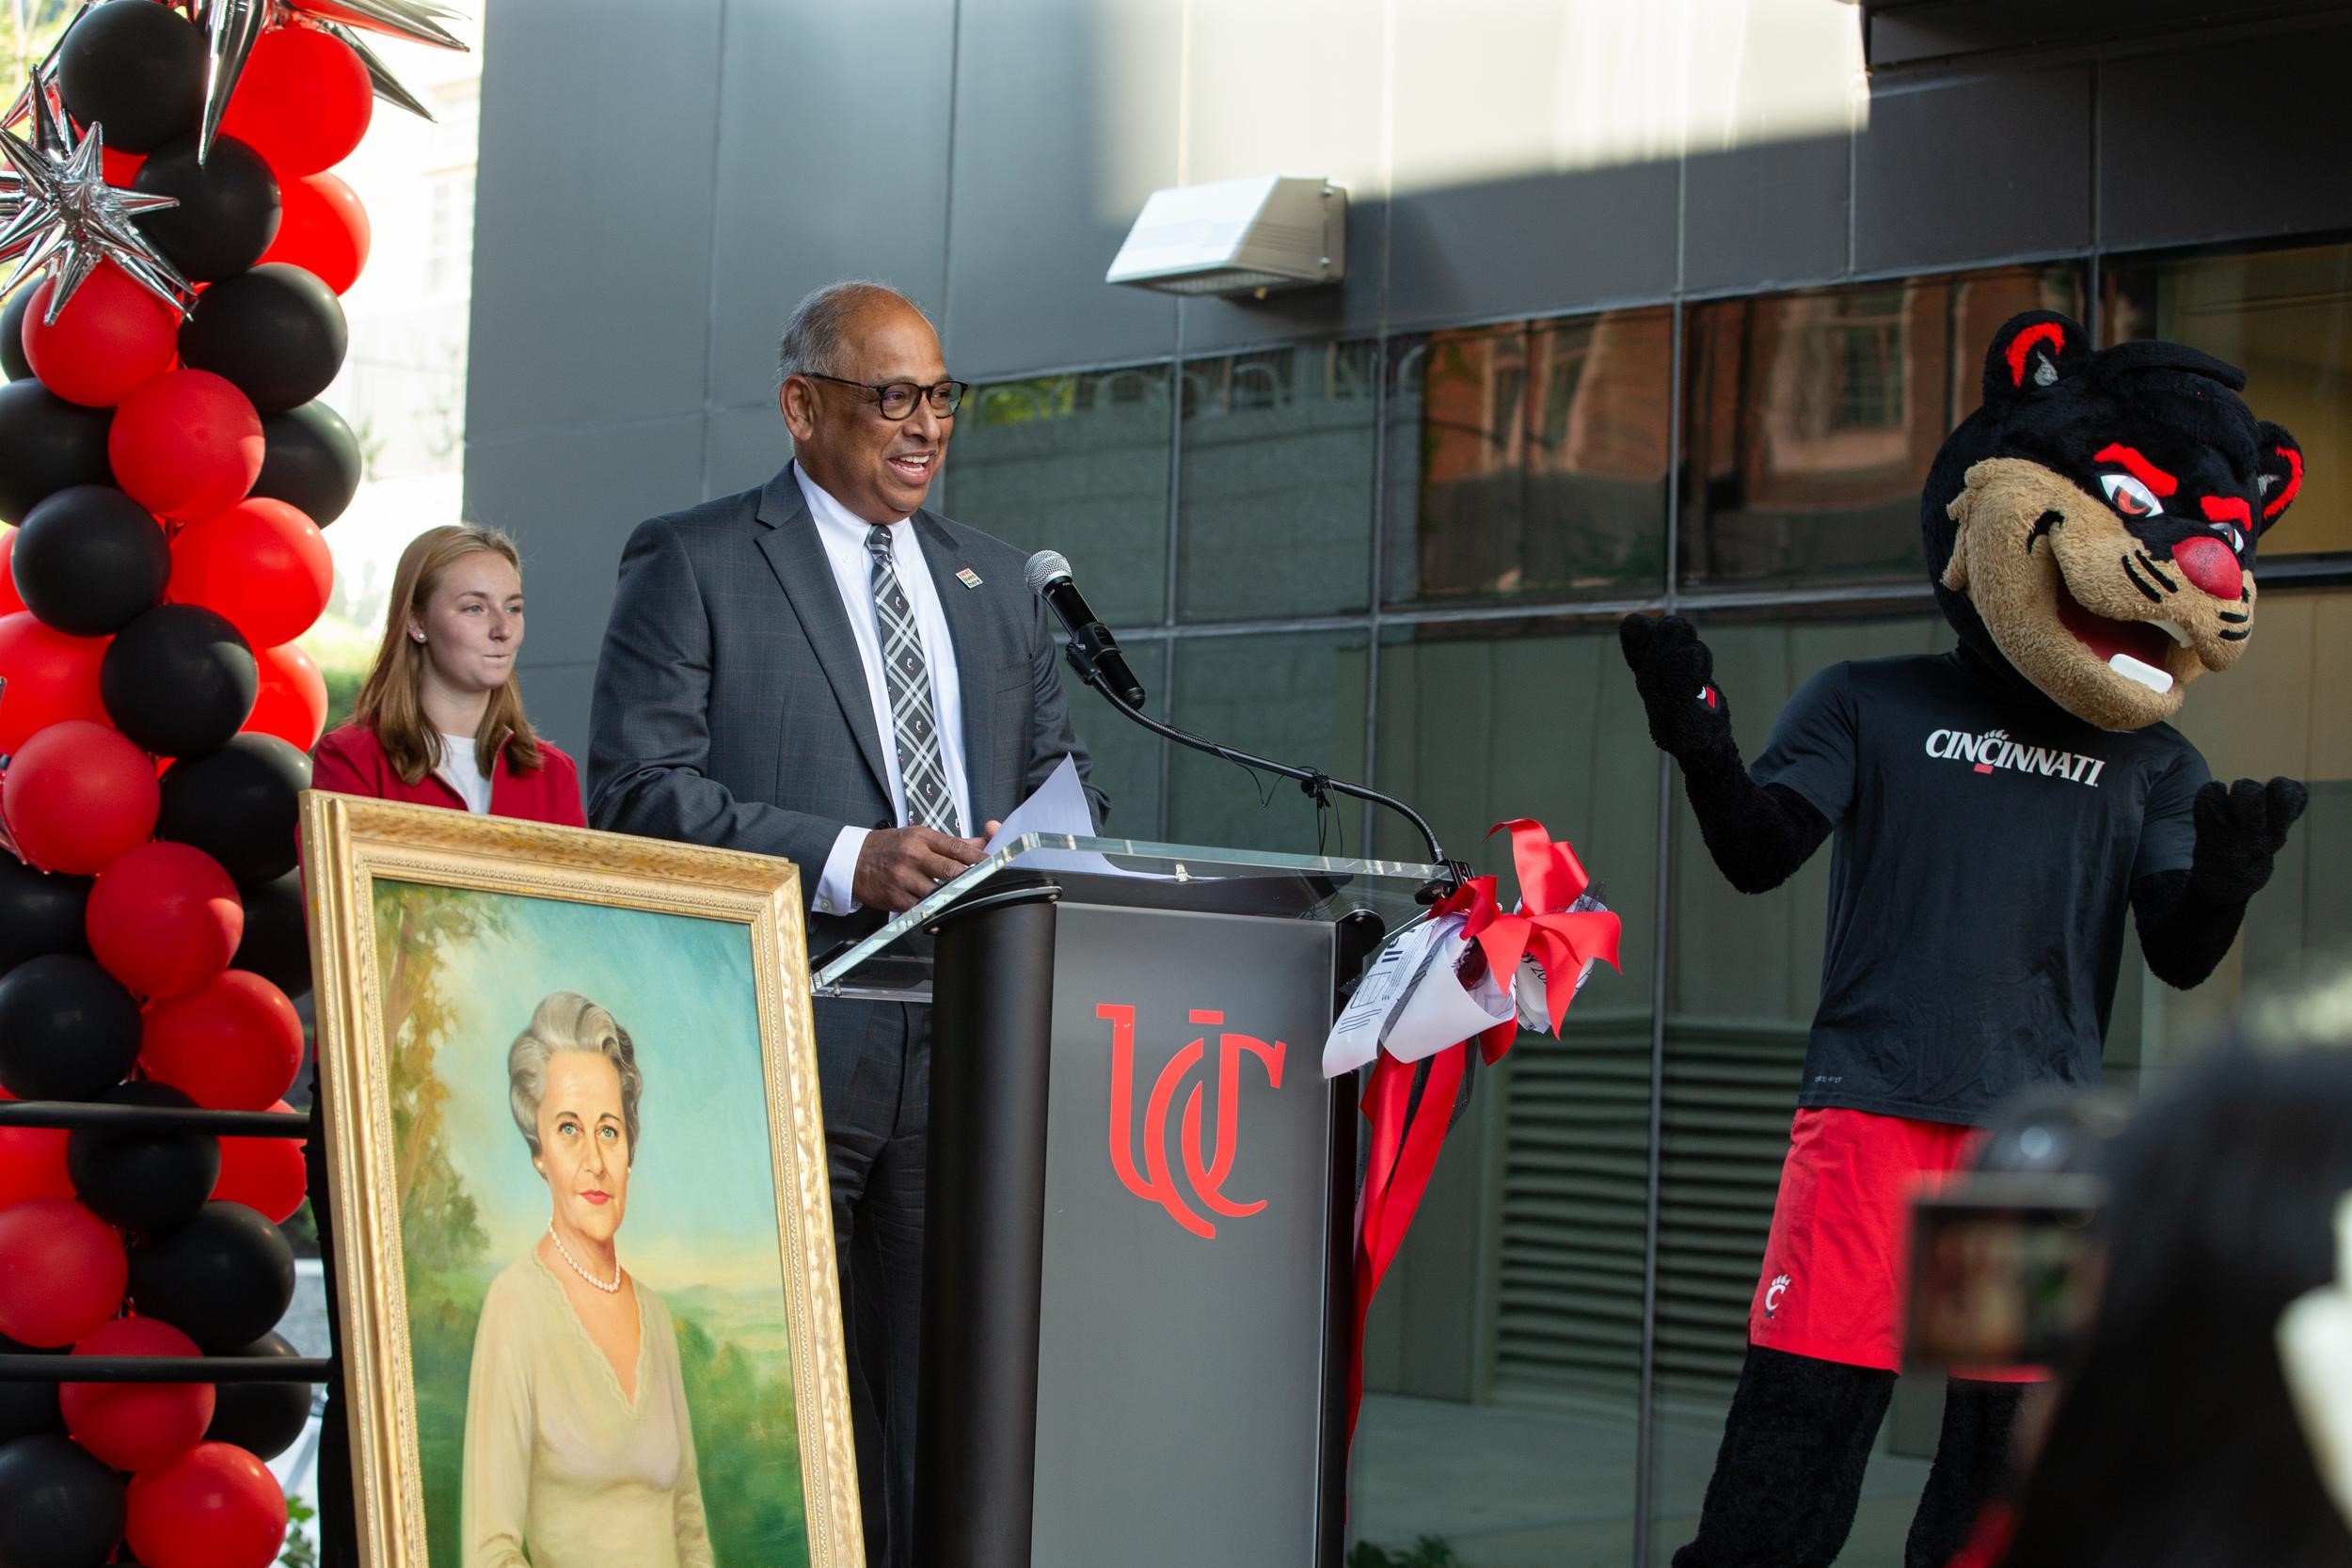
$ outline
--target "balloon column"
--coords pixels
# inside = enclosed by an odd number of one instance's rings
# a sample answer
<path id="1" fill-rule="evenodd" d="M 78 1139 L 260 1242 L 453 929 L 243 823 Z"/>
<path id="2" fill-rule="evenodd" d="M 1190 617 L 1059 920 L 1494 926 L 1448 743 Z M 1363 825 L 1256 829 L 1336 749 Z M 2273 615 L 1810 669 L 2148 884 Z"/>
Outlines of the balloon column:
<path id="1" fill-rule="evenodd" d="M 274 1330 L 292 1295 L 294 1266 L 278 1226 L 302 1200 L 301 1121 L 284 1104 L 302 1056 L 295 998 L 310 985 L 294 859 L 296 800 L 326 708 L 319 671 L 293 643 L 325 610 L 333 578 L 321 531 L 351 503 L 360 473 L 353 432 L 322 402 L 347 349 L 340 295 L 359 276 L 370 244 L 365 212 L 331 167 L 359 144 L 377 95 L 416 109 L 354 28 L 454 46 L 431 0 L 87 0 L 0 128 L 0 264 L 15 263 L 0 325 L 0 1562 L 14 1568 L 97 1568 L 125 1548 L 149 1568 L 262 1568 L 278 1553 L 286 1504 L 264 1464 L 302 1433 L 312 1370 Z"/>

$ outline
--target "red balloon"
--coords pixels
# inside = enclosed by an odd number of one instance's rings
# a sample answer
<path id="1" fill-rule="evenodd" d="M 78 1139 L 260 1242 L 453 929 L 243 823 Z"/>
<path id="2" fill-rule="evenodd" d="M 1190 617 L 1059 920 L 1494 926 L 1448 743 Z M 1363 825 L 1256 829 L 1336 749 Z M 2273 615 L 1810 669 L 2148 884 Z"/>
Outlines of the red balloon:
<path id="1" fill-rule="evenodd" d="M 290 1000 L 277 986 L 254 973 L 230 969 L 192 994 L 151 1004 L 144 1014 L 140 1064 L 147 1076 L 182 1090 L 205 1109 L 266 1110 L 294 1084 L 303 1049 L 301 1022 Z"/>
<path id="2" fill-rule="evenodd" d="M 15 613 L 25 608 L 13 583 L 11 563 L 13 547 L 17 531 L 13 525 L 0 530 L 0 617 Z"/>
<path id="3" fill-rule="evenodd" d="M 135 1474 L 128 1487 L 126 1533 L 134 1555 L 149 1568 L 267 1568 L 278 1556 L 288 1515 L 283 1493 L 264 1464 L 246 1449 L 222 1442 L 204 1442 L 167 1466 Z"/>
<path id="4" fill-rule="evenodd" d="M 0 1210 L 35 1197 L 72 1198 L 75 1195 L 65 1163 L 69 1131 L 64 1129 L 27 1128 L 0 1128 Z M 0 1086 L 0 1103 L 16 1098 Z"/>
<path id="5" fill-rule="evenodd" d="M 251 145 L 281 178 L 317 173 L 340 162 L 360 144 L 371 119 L 374 89 L 363 60 L 346 44 L 321 31 L 274 26 L 256 40 L 221 124 L 221 133 Z"/>
<path id="6" fill-rule="evenodd" d="M 295 643 L 258 650 L 259 689 L 254 709 L 243 728 L 247 732 L 276 736 L 307 753 L 324 732 L 328 705 L 327 686 L 314 660 Z"/>
<path id="7" fill-rule="evenodd" d="M 245 499 L 261 470 L 265 452 L 261 419 L 248 399 L 227 379 L 207 372 L 182 368 L 151 377 L 122 398 L 109 432 L 109 458 L 119 485 L 148 510 L 177 519 L 209 517 Z"/>
<path id="8" fill-rule="evenodd" d="M 71 1436 L 103 1463 L 119 1470 L 143 1470 L 172 1463 L 202 1441 L 215 1409 L 215 1387 L 210 1383 L 120 1384 L 64 1382 L 58 1387 L 59 1403 Z M 72 1355 L 186 1356 L 202 1354 L 198 1344 L 182 1332 L 153 1318 L 119 1318 L 105 1323 L 74 1344 Z"/>
<path id="9" fill-rule="evenodd" d="M 244 910 L 231 878 L 210 854 L 183 844 L 155 841 L 133 848 L 99 873 L 86 909 L 86 929 L 96 959 L 130 990 L 143 997 L 169 998 L 199 990 L 229 966 L 244 932 Z"/>
<path id="10" fill-rule="evenodd" d="M 160 787 L 152 759 L 119 732 L 90 721 L 70 720 L 45 727 L 22 745 L 0 782 L 0 813 L 23 860 L 41 870 L 92 875 L 151 836 L 160 809 Z"/>
<path id="11" fill-rule="evenodd" d="M 128 188 L 148 156 L 144 153 L 132 153 L 110 147 L 101 147 L 103 179 L 107 184 L 120 188 Z"/>
<path id="12" fill-rule="evenodd" d="M 345 182 L 330 172 L 280 180 L 281 226 L 260 262 L 286 262 L 309 270 L 339 295 L 346 292 L 358 277 L 367 261 L 372 242 L 372 228 L 361 200 Z"/>
<path id="13" fill-rule="evenodd" d="M 116 404 L 135 387 L 170 368 L 176 353 L 181 315 L 108 261 L 102 261 L 74 292 L 52 325 L 43 323 L 56 280 L 44 280 L 36 291 L 24 315 L 22 336 L 26 359 L 44 387 L 67 401 L 93 407 Z"/>
<path id="14" fill-rule="evenodd" d="M 51 628 L 23 609 L 0 619 L 0 756 L 11 755 L 37 731 L 70 719 L 104 722 L 105 713 L 99 684 L 99 670 L 109 639 L 73 637 Z"/>
<path id="15" fill-rule="evenodd" d="M 325 610 L 333 583 L 333 562 L 321 531 L 305 514 L 282 500 L 253 497 L 218 515 L 184 528 L 171 543 L 173 564 L 167 598 L 174 602 L 204 606 L 227 618 L 255 649 L 284 644 L 310 628 Z"/>
<path id="16" fill-rule="evenodd" d="M 308 1139 L 231 1136 L 220 1138 L 221 1170 L 210 1198 L 214 1201 L 238 1202 L 253 1209 L 276 1224 L 282 1224 L 299 1208 L 307 1195 L 307 1171 L 304 1155 Z M 267 1108 L 273 1112 L 287 1113 L 293 1109 L 282 1099 Z"/>
<path id="17" fill-rule="evenodd" d="M 128 1259 L 118 1233 L 74 1199 L 38 1196 L 0 1211 L 0 1335 L 38 1348 L 63 1347 L 83 1338 L 118 1314 L 127 1283 Z"/>

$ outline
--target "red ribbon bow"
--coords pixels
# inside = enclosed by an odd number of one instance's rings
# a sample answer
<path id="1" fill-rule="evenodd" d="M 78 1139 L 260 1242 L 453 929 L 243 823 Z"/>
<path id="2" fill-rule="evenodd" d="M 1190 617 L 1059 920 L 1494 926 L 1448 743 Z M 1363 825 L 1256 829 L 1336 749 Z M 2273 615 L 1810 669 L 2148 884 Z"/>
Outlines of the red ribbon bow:
<path id="1" fill-rule="evenodd" d="M 1437 915 L 1460 914 L 1465 917 L 1464 936 L 1477 943 L 1498 985 L 1508 992 L 1522 958 L 1532 955 L 1544 972 L 1547 1016 L 1555 1037 L 1588 964 L 1597 960 L 1617 967 L 1621 920 L 1614 913 L 1600 910 L 1574 911 L 1570 908 L 1586 890 L 1590 879 L 1567 841 L 1550 841 L 1541 822 L 1522 817 L 1494 826 L 1486 837 L 1507 830 L 1511 833 L 1514 863 L 1521 892 L 1520 910 L 1507 914 L 1501 910 L 1494 875 L 1471 879 L 1434 908 Z M 1507 1021 L 1479 1036 L 1483 1058 L 1490 1066 L 1509 1051 L 1516 1038 L 1517 1023 Z"/>
<path id="2" fill-rule="evenodd" d="M 1601 959 L 1616 968 L 1621 921 L 1613 911 L 1570 910 L 1589 880 L 1570 845 L 1550 839 L 1540 822 L 1523 818 L 1498 824 L 1488 833 L 1510 831 L 1521 905 L 1515 913 L 1502 911 L 1493 875 L 1471 879 L 1434 907 L 1435 916 L 1463 915 L 1465 937 L 1476 943 L 1500 988 L 1509 994 L 1522 958 L 1532 954 L 1543 968 L 1547 1016 L 1556 1036 L 1587 963 Z M 1428 1071 L 1417 1099 L 1412 1091 L 1417 1066 L 1382 1053 L 1375 1057 L 1359 1109 L 1372 1125 L 1368 1172 L 1360 1207 L 1356 1275 L 1355 1332 L 1349 1369 L 1349 1430 L 1351 1440 L 1361 1398 L 1363 1332 L 1372 1299 L 1411 1225 L 1434 1170 L 1467 1065 L 1467 1039 L 1428 1057 Z M 1513 1018 L 1479 1035 L 1483 1058 L 1491 1066 L 1511 1049 L 1519 1027 Z"/>

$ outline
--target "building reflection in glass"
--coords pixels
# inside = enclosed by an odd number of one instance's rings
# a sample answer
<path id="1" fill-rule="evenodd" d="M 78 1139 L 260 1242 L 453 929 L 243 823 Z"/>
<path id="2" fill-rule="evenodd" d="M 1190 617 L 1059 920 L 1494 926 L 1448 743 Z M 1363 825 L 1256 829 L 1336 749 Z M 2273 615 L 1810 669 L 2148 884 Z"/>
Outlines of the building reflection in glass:
<path id="1" fill-rule="evenodd" d="M 2045 309 L 2081 315 L 2079 269 L 2068 265 L 1922 278 L 1692 305 L 1686 315 L 1680 568 L 1685 584 L 1798 585 L 1828 579 L 1899 580 L 1919 575 L 1918 496 L 1935 453 L 1951 429 L 1979 404 L 1982 348 L 2002 322 L 2022 310 Z"/>
<path id="2" fill-rule="evenodd" d="M 1671 415 L 1672 314 L 1657 307 L 1544 323 L 1441 333 L 1396 348 L 1390 444 L 1393 541 L 1385 597 L 1393 604 L 1645 595 L 1662 589 Z"/>

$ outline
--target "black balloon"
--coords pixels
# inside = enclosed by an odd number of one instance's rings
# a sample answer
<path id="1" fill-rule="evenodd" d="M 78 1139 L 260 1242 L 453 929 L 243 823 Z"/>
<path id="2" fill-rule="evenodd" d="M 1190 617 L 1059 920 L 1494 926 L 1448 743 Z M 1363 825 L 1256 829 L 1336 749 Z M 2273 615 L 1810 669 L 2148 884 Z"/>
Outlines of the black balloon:
<path id="1" fill-rule="evenodd" d="M 250 494 L 282 500 L 301 511 L 322 529 L 347 510 L 364 475 L 359 444 L 347 423 L 328 405 L 315 401 L 280 412 L 263 414 L 262 422 L 266 447 L 263 466 Z"/>
<path id="2" fill-rule="evenodd" d="M 47 954 L 88 955 L 84 914 L 92 883 L 89 878 L 40 872 L 6 854 L 0 854 L 0 976 L 32 958 Z"/>
<path id="3" fill-rule="evenodd" d="M 130 1248 L 129 1291 L 139 1314 L 161 1319 L 189 1336 L 209 1354 L 224 1354 L 272 1331 L 293 1298 L 295 1272 L 291 1249 L 278 1228 L 254 1210 L 234 1202 L 210 1202 L 185 1226 Z"/>
<path id="4" fill-rule="evenodd" d="M 281 877 L 240 887 L 246 927 L 230 966 L 258 974 L 295 1000 L 310 990 L 312 979 L 300 873 L 292 870 Z"/>
<path id="5" fill-rule="evenodd" d="M 267 1462 L 292 1446 L 305 1432 L 313 1402 L 313 1386 L 307 1383 L 223 1383 L 215 1385 L 215 1410 L 204 1439 L 231 1443 Z M 296 1357 L 300 1353 L 280 1334 L 273 1332 L 229 1354 L 241 1357 Z"/>
<path id="6" fill-rule="evenodd" d="M 267 882 L 285 876 L 294 867 L 297 847 L 297 797 L 310 784 L 310 763 L 305 754 L 279 737 L 250 733 L 237 735 L 216 750 L 183 758 L 163 777 L 157 836 L 199 847 L 220 863 L 241 886 Z"/>
<path id="7" fill-rule="evenodd" d="M 183 16 L 146 0 L 110 0 L 85 13 L 67 33 L 57 55 L 58 86 L 68 112 L 80 125 L 101 124 L 107 149 L 144 153 L 198 127 L 204 96 L 207 61 L 204 36 Z"/>
<path id="8" fill-rule="evenodd" d="M 100 667 L 100 694 L 113 724 L 143 749 L 163 756 L 188 757 L 214 750 L 233 736 L 250 714 L 258 692 L 258 665 L 250 647 L 226 618 L 198 605 L 163 604 L 149 610 L 127 625 L 107 646 Z"/>
<path id="9" fill-rule="evenodd" d="M 0 1444 L 0 1563 L 9 1568 L 96 1568 L 106 1560 L 122 1535 L 126 1515 L 126 1481 L 67 1436 L 38 1433 Z"/>
<path id="10" fill-rule="evenodd" d="M 138 1005 L 130 992 L 89 958 L 53 954 L 31 958 L 0 976 L 0 1086 L 18 1099 L 90 1100 L 121 1082 L 135 1061 L 140 1047 L 141 1022 Z"/>
<path id="11" fill-rule="evenodd" d="M 132 183 L 135 191 L 176 198 L 178 206 L 144 214 L 135 219 L 151 242 L 183 275 L 195 281 L 221 280 L 253 266 L 276 236 L 282 217 L 277 180 L 260 155 L 235 137 L 216 137 L 205 163 L 198 164 L 196 135 L 187 135 L 158 148 L 140 167 Z"/>
<path id="12" fill-rule="evenodd" d="M 57 1398 L 56 1382 L 0 1380 L 0 1444 L 36 1433 L 63 1433 L 66 1430 Z M 54 1350 L 37 1349 L 0 1336 L 0 1354 L 63 1354 L 63 1348 Z"/>
<path id="13" fill-rule="evenodd" d="M 173 566 L 169 545 L 160 522 L 119 489 L 103 485 L 76 485 L 48 496 L 24 518 L 10 560 L 13 580 L 27 608 L 46 625 L 75 637 L 110 636 L 160 601 Z M 151 7 L 154 0 L 135 0 Z"/>
<path id="14" fill-rule="evenodd" d="M 222 1164 L 218 1139 L 208 1132 L 82 1128 L 70 1133 L 67 1150 L 68 1172 L 82 1203 L 110 1224 L 142 1234 L 156 1235 L 185 1224 L 209 1201 Z M 135 1081 L 101 1095 L 101 1103 L 183 1107 L 195 1103 L 185 1093 L 159 1083 Z"/>
<path id="15" fill-rule="evenodd" d="M 219 281 L 199 295 L 178 338 L 183 364 L 221 375 L 238 387 L 261 412 L 281 412 L 310 402 L 326 389 L 342 368 L 348 343 L 347 325 L 339 299 L 324 282 L 302 267 L 273 261 Z"/>
<path id="16" fill-rule="evenodd" d="M 25 378 L 0 385 L 0 521 L 21 522 L 40 501 L 57 491 L 72 485 L 112 483 L 113 475 L 107 452 L 107 438 L 114 409 L 83 407 L 54 396 L 36 379 Z"/>
<path id="17" fill-rule="evenodd" d="M 40 286 L 37 280 L 21 288 L 8 297 L 5 307 L 0 307 L 0 368 L 10 381 L 30 379 L 34 374 L 23 345 L 23 325 L 32 297 Z"/>

